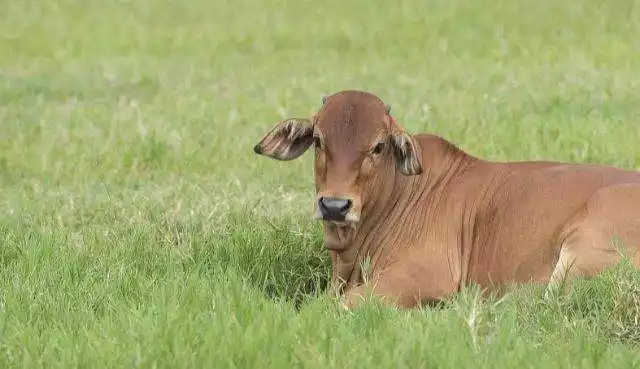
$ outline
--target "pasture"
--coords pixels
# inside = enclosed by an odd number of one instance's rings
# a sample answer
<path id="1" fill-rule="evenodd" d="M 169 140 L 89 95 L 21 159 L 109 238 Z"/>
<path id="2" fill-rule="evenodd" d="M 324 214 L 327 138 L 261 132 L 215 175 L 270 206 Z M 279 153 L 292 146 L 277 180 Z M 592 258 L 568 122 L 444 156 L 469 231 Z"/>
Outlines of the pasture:
<path id="1" fill-rule="evenodd" d="M 640 9 L 633 0 L 495 1 L 429 0 L 377 1 L 119 0 L 3 0 L 0 22 L 0 368 L 515 368 L 640 368 L 640 274 L 623 263 L 594 280 L 579 282 L 573 294 L 550 301 L 542 300 L 540 290 L 526 285 L 499 299 L 479 299 L 473 287 L 439 307 L 403 312 L 371 302 L 358 311 L 343 314 L 323 292 L 329 276 L 328 254 L 323 250 L 320 224 L 311 220 L 313 188 L 312 154 L 284 164 L 253 154 L 253 145 L 281 117 L 311 115 L 320 105 L 322 96 L 343 89 L 364 89 L 377 94 L 390 104 L 395 117 L 411 132 L 431 132 L 447 138 L 471 154 L 493 160 L 556 160 L 599 163 L 628 168 L 640 168 Z"/>

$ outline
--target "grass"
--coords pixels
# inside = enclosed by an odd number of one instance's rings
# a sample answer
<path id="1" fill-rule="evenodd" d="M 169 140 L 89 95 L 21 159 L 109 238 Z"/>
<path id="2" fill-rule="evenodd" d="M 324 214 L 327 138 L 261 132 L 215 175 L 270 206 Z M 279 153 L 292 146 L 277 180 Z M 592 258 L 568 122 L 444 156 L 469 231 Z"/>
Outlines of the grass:
<path id="1" fill-rule="evenodd" d="M 408 130 L 435 132 L 475 155 L 496 160 L 546 159 L 601 163 L 628 168 L 640 168 L 640 105 L 639 10 L 634 1 L 427 1 L 294 1 L 56 0 L 51 1 L 3 0 L 0 29 L 0 368 L 51 368 L 197 368 L 305 367 L 456 368 L 618 368 L 640 367 L 640 276 L 623 264 L 594 280 L 581 282 L 573 295 L 546 302 L 532 286 L 517 288 L 503 300 L 477 298 L 473 286 L 439 308 L 401 312 L 369 302 L 361 311 L 344 314 L 323 293 L 329 274 L 328 256 L 322 251 L 319 225 L 309 220 L 313 184 L 310 154 L 286 165 L 253 155 L 252 146 L 280 117 L 309 115 L 319 107 L 322 95 L 348 88 L 366 89 L 382 96 Z"/>

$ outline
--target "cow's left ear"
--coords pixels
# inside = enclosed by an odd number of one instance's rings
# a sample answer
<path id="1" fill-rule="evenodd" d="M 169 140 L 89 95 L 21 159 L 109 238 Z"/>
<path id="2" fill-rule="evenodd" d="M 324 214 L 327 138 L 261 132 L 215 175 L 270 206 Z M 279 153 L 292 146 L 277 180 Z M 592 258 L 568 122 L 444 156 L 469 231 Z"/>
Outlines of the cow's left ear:
<path id="1" fill-rule="evenodd" d="M 420 149 L 414 138 L 396 123 L 393 117 L 389 116 L 391 121 L 392 128 L 391 141 L 393 149 L 393 152 L 398 170 L 405 175 L 418 175 L 422 173 L 422 169 Z"/>
<path id="2" fill-rule="evenodd" d="M 261 155 L 284 161 L 292 160 L 300 156 L 310 147 L 313 142 L 313 124 L 309 119 L 291 118 L 280 122 L 269 132 L 264 136 L 258 144 L 254 146 L 254 152 Z"/>

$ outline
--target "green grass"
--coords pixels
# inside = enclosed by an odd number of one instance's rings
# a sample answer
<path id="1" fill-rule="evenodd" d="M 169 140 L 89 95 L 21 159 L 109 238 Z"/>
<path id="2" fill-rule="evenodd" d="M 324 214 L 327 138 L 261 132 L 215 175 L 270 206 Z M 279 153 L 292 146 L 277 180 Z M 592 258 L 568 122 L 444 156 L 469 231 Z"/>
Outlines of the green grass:
<path id="1" fill-rule="evenodd" d="M 435 132 L 475 155 L 494 160 L 546 159 L 601 163 L 628 168 L 640 168 L 640 42 L 640 8 L 631 0 L 506 1 L 385 1 L 109 0 L 3 0 L 0 21 L 0 368 L 109 368 L 265 368 L 269 367 L 342 368 L 619 368 L 640 367 L 640 276 L 625 264 L 595 280 L 579 283 L 574 294 L 555 301 L 543 301 L 534 287 L 519 288 L 502 300 L 478 300 L 473 287 L 440 307 L 402 312 L 370 302 L 360 311 L 342 314 L 324 293 L 329 273 L 328 256 L 322 249 L 319 225 L 310 220 L 313 190 L 311 154 L 287 164 L 255 156 L 251 148 L 279 118 L 308 115 L 319 107 L 322 95 L 355 87 L 381 95 L 408 130 Z"/>

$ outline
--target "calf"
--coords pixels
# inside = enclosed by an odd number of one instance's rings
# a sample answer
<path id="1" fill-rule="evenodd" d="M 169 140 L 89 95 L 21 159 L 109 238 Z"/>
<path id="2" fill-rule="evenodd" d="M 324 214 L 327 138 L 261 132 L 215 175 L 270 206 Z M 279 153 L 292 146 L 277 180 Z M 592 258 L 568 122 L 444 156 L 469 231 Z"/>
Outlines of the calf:
<path id="1" fill-rule="evenodd" d="M 367 290 L 399 307 L 408 308 L 427 302 L 440 300 L 458 291 L 466 284 L 473 282 L 488 290 L 514 283 L 538 282 L 547 283 L 547 292 L 578 276 L 591 277 L 620 260 L 620 252 L 611 241 L 614 237 L 620 240 L 634 264 L 640 267 L 640 172 L 596 165 L 547 162 L 492 162 L 471 156 L 442 138 L 427 134 L 410 135 L 393 118 L 388 107 L 375 95 L 361 91 L 342 91 L 324 99 L 322 107 L 311 119 L 286 119 L 275 126 L 254 148 L 254 152 L 279 160 L 293 160 L 312 147 L 315 154 L 315 181 L 316 193 L 314 219 L 321 220 L 324 228 L 324 244 L 331 254 L 332 268 L 331 285 L 343 294 L 346 307 L 352 307 Z"/>

